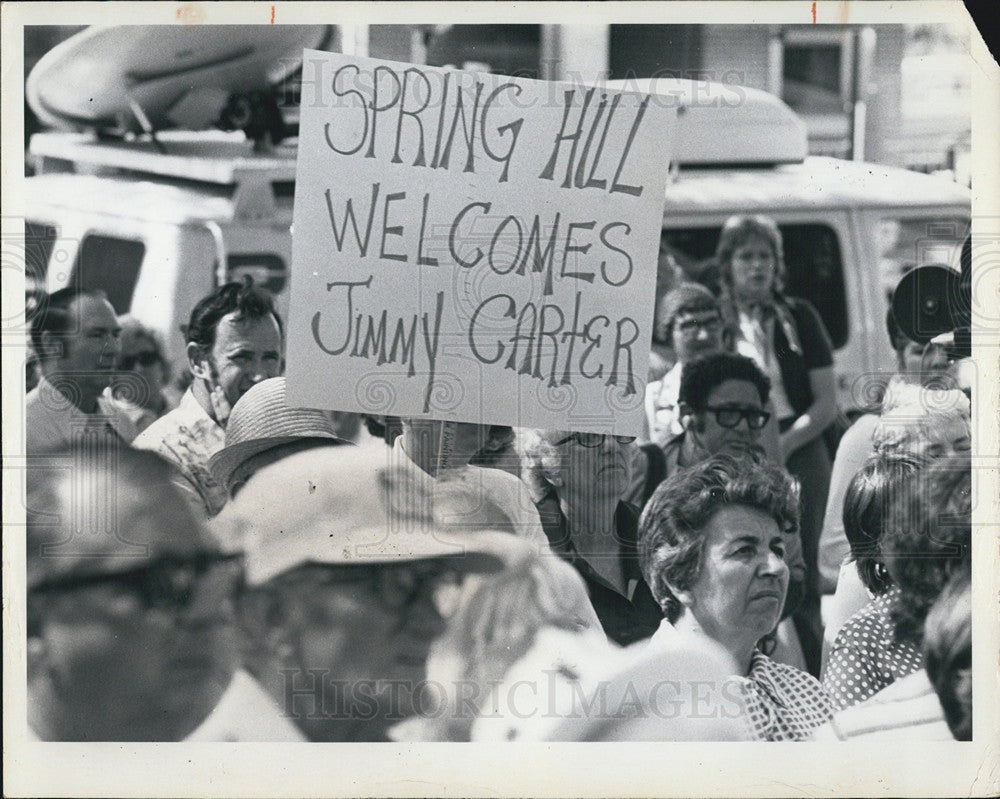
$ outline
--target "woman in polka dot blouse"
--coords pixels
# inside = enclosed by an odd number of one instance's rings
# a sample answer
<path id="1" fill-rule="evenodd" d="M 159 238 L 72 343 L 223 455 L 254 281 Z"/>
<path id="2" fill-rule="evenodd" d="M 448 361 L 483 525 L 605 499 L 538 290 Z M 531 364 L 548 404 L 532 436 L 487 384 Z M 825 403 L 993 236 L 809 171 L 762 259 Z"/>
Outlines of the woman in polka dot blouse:
<path id="1" fill-rule="evenodd" d="M 941 540 L 941 532 L 927 528 L 936 522 L 915 515 L 920 499 L 913 496 L 916 474 L 928 461 L 908 453 L 889 453 L 873 456 L 852 482 L 845 499 L 844 522 L 861 579 L 875 600 L 848 621 L 837 636 L 823 675 L 823 686 L 838 709 L 855 705 L 923 667 L 921 651 L 921 629 L 924 616 L 951 572 L 956 557 L 961 557 L 962 543 Z M 940 462 L 935 468 L 955 471 L 961 480 L 963 466 L 968 477 L 968 460 Z M 896 515 L 882 522 L 890 505 Z M 903 578 L 901 585 L 892 577 L 897 573 Z"/>

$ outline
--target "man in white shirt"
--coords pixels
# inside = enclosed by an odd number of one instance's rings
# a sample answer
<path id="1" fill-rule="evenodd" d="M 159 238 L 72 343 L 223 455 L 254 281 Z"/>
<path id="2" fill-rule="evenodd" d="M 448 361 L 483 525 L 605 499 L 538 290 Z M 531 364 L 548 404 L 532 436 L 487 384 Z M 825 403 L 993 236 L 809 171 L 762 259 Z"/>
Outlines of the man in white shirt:
<path id="1" fill-rule="evenodd" d="M 25 399 L 26 451 L 30 456 L 54 449 L 71 448 L 77 451 L 102 452 L 129 444 L 137 434 L 134 425 L 101 396 L 111 382 L 120 348 L 120 328 L 113 307 L 101 293 L 67 288 L 55 292 L 46 299 L 32 323 L 31 335 L 42 377 Z"/>
<path id="2" fill-rule="evenodd" d="M 224 285 L 195 305 L 186 331 L 188 361 L 194 380 L 176 408 L 150 425 L 134 442 L 135 447 L 154 451 L 173 463 L 179 470 L 178 484 L 191 504 L 206 518 L 216 515 L 226 502 L 226 489 L 215 480 L 209 467 L 209 458 L 225 446 L 225 427 L 232 407 L 252 386 L 283 371 L 283 332 L 280 320 L 269 297 L 248 283 L 233 283 Z"/>

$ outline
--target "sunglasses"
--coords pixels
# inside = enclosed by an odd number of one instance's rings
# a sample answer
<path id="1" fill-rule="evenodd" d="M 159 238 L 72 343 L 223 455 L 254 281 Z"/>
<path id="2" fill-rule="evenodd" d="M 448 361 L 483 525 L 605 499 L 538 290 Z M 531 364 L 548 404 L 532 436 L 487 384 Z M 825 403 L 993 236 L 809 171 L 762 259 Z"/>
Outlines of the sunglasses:
<path id="1" fill-rule="evenodd" d="M 420 596 L 442 585 L 456 585 L 461 582 L 462 572 L 443 560 L 431 560 L 394 564 L 378 564 L 347 566 L 323 565 L 323 582 L 330 585 L 349 583 L 368 583 L 381 605 L 388 610 L 399 611 L 415 604 Z"/>
<path id="2" fill-rule="evenodd" d="M 585 448 L 595 448 L 601 446 L 608 437 L 604 434 L 590 433 L 573 433 L 555 442 L 556 447 L 570 441 L 575 441 Z M 626 445 L 635 441 L 637 437 L 631 436 L 626 436 L 616 435 L 611 437 L 619 444 Z"/>
<path id="3" fill-rule="evenodd" d="M 154 351 L 145 351 L 120 357 L 119 368 L 123 370 L 132 370 L 137 364 L 144 367 L 148 367 L 160 362 L 160 356 Z"/>
<path id="4" fill-rule="evenodd" d="M 135 597 L 146 611 L 156 611 L 177 614 L 189 606 L 199 585 L 209 587 L 221 597 L 235 597 L 243 584 L 243 554 L 204 552 L 189 557 L 165 556 L 138 568 L 112 572 L 59 578 L 42 582 L 31 589 L 31 593 L 59 593 L 99 586 L 110 586 Z"/>
<path id="5" fill-rule="evenodd" d="M 728 407 L 715 407 L 707 406 L 701 410 L 713 413 L 716 421 L 722 428 L 732 429 L 738 426 L 741 421 L 745 419 L 750 430 L 761 430 L 771 418 L 770 413 L 750 408 Z"/>

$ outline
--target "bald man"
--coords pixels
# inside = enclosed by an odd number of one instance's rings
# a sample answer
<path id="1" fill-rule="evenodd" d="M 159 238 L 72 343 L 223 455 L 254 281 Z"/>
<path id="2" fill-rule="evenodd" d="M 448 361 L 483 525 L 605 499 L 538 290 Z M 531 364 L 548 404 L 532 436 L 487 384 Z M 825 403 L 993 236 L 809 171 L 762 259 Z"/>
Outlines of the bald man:
<path id="1" fill-rule="evenodd" d="M 221 552 L 171 481 L 175 478 L 171 466 L 152 453 L 123 449 L 115 462 L 78 462 L 68 450 L 29 463 L 27 479 L 27 687 L 29 728 L 39 739 L 51 741 L 179 741 L 198 726 L 220 699 L 235 670 L 237 659 L 235 616 L 236 590 L 242 575 L 242 558 Z"/>

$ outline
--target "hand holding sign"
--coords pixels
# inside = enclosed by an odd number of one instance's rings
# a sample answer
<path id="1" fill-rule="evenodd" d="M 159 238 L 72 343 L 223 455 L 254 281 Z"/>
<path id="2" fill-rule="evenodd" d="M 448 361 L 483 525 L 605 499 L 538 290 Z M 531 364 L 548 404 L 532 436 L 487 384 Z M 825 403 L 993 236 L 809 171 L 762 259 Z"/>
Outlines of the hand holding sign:
<path id="1" fill-rule="evenodd" d="M 493 424 L 529 425 L 633 434 L 641 423 L 669 136 L 674 111 L 647 95 L 384 62 L 335 54 L 306 52 L 295 201 L 288 376 L 290 401 L 345 410 Z M 569 392 L 570 406 L 556 407 L 547 396 Z"/>

